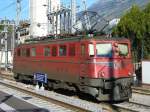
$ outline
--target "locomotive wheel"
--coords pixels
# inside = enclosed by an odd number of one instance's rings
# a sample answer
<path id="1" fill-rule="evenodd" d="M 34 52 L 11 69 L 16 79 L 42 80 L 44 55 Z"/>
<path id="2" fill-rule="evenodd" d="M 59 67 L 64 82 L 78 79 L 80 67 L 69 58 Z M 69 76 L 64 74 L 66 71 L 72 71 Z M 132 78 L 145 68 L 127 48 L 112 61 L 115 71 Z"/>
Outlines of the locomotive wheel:
<path id="1" fill-rule="evenodd" d="M 14 75 L 14 78 L 17 82 L 18 78 L 18 74 L 16 72 Z"/>
<path id="2" fill-rule="evenodd" d="M 21 82 L 22 82 L 23 78 L 19 73 L 18 75 L 18 81 Z"/>
<path id="3" fill-rule="evenodd" d="M 48 84 L 48 89 L 52 90 L 53 88 L 53 82 L 48 80 L 47 86 Z"/>
<path id="4" fill-rule="evenodd" d="M 14 77 L 16 81 L 21 82 L 22 80 L 22 76 L 20 74 L 16 73 Z"/>
<path id="5" fill-rule="evenodd" d="M 121 99 L 120 95 L 119 86 L 118 84 L 117 86 L 115 86 L 114 90 L 113 94 L 114 92 L 114 96 L 113 96 L 115 101 L 117 101 Z"/>

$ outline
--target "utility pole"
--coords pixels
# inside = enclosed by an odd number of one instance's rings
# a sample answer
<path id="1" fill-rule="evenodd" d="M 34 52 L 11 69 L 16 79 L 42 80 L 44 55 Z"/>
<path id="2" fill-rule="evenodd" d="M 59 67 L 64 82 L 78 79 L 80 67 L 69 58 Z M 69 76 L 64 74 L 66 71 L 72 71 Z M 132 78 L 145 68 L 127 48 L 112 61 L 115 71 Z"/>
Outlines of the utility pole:
<path id="1" fill-rule="evenodd" d="M 4 26 L 4 33 L 5 37 L 4 35 L 5 39 L 4 37 L 5 41 L 5 71 L 7 71 L 7 66 L 8 68 L 7 64 L 8 66 L 8 48 L 7 44 L 8 46 L 7 41 L 7 36 L 8 30 L 7 21 L 5 17 Z"/>
<path id="2" fill-rule="evenodd" d="M 75 26 L 76 20 L 76 0 L 71 0 L 71 33 L 75 33 L 74 24 Z"/>
<path id="3" fill-rule="evenodd" d="M 84 16 L 86 28 L 88 30 L 92 29 L 91 28 L 90 18 L 89 20 L 87 9 L 86 0 L 82 0 L 84 8 L 85 13 Z"/>
<path id="4" fill-rule="evenodd" d="M 12 56 L 13 57 L 14 57 L 14 53 L 15 43 L 15 23 L 13 23 L 12 26 L 12 39 L 11 46 L 12 54 L 11 52 Z"/>
<path id="5" fill-rule="evenodd" d="M 1 41 L 2 47 L 0 61 L 0 66 L 2 64 L 2 60 L 3 58 L 5 62 L 4 63 L 5 70 L 7 71 L 8 67 L 8 51 L 9 53 L 8 48 L 8 27 L 12 26 L 10 27 L 12 27 L 12 31 L 11 46 L 11 51 L 12 59 L 14 54 L 15 40 L 15 23 L 14 22 L 12 23 L 8 22 L 8 21 L 5 17 L 4 23 L 1 23 L 0 26 L 4 26 L 4 30 L 1 32 L 5 35 L 4 36 L 1 40 L 3 39 L 3 41 Z M 3 52 L 4 54 L 5 57 L 3 57 Z"/>
<path id="6" fill-rule="evenodd" d="M 52 9 L 51 8 L 51 0 L 48 0 L 47 15 L 50 13 L 51 13 Z M 49 19 L 53 19 L 48 17 L 48 35 L 50 32 L 50 28 L 52 28 L 52 25 L 50 25 L 52 20 Z"/>
<path id="7" fill-rule="evenodd" d="M 21 0 L 17 0 L 17 7 L 16 12 L 17 10 L 16 20 L 16 24 L 17 36 L 17 40 L 20 39 L 20 33 L 19 28 L 19 24 L 21 12 Z M 18 44 L 18 41 L 17 42 Z"/>

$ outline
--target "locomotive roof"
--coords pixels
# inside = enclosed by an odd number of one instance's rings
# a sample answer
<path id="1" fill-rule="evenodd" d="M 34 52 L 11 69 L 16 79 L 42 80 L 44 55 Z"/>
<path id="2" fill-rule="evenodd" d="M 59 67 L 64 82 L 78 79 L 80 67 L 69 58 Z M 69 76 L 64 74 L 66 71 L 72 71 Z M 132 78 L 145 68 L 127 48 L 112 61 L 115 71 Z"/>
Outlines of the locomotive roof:
<path id="1" fill-rule="evenodd" d="M 71 36 L 73 37 L 69 36 L 71 37 L 61 38 L 53 39 L 49 38 L 41 40 L 32 41 L 24 43 L 25 44 L 21 44 L 18 46 L 23 45 L 38 44 L 50 43 L 48 42 L 52 43 L 51 42 L 53 43 L 58 42 L 66 42 L 64 41 L 68 42 L 72 42 L 86 40 L 90 40 L 88 41 L 93 40 L 108 41 L 128 41 L 128 39 L 124 38 L 113 37 L 113 38 L 108 37 L 104 36 L 97 36 L 93 37 L 79 36 L 73 36 L 75 37 Z"/>

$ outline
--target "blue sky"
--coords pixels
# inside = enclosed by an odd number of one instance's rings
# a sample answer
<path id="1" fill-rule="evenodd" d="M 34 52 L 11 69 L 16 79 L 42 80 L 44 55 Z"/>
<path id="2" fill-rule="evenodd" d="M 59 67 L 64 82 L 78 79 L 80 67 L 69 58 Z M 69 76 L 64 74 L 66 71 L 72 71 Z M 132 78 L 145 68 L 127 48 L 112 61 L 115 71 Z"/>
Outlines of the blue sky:
<path id="1" fill-rule="evenodd" d="M 0 0 L 0 20 L 5 18 L 6 16 L 6 18 L 11 20 L 16 18 L 16 0 Z M 22 6 L 21 19 L 28 19 L 29 15 L 28 17 L 29 12 L 28 14 L 29 10 L 28 12 L 29 7 L 28 4 L 29 4 L 29 0 L 22 0 L 21 5 Z M 97 0 L 87 0 L 87 6 L 89 6 Z M 64 2 L 64 4 L 68 4 L 70 0 L 60 0 Z M 78 5 L 81 5 L 82 0 L 77 0 Z"/>

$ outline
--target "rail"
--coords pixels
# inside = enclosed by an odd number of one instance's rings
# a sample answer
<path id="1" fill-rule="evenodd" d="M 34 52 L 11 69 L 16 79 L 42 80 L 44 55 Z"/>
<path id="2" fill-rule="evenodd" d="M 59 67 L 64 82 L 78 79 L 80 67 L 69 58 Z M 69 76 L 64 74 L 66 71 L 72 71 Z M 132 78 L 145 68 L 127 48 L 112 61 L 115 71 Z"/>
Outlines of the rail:
<path id="1" fill-rule="evenodd" d="M 82 100 L 76 97 L 72 97 L 58 94 L 57 93 L 53 93 L 50 91 L 46 91 L 37 93 L 37 91 L 35 91 L 32 85 L 26 85 L 22 83 L 16 82 L 10 78 L 6 78 L 7 76 L 6 74 L 6 77 L 2 77 L 6 79 L 0 79 L 0 83 L 5 85 L 11 88 L 16 89 L 23 92 L 27 93 L 45 100 L 56 104 L 60 104 L 60 106 L 66 107 L 71 109 L 74 110 L 78 110 L 82 112 L 90 111 L 97 112 L 105 112 L 118 111 L 125 112 L 123 111 L 134 112 L 146 112 L 150 111 L 150 106 L 148 105 L 140 104 L 135 102 L 129 101 L 130 102 L 125 102 L 117 104 L 106 103 L 102 102 L 94 102 Z M 139 94 L 143 94 L 145 95 L 145 91 L 150 93 L 150 90 L 144 90 L 144 93 L 142 92 L 143 90 L 143 88 L 139 87 L 132 87 L 133 91 L 133 93 L 137 93 L 134 91 L 140 91 Z M 148 94 L 146 94 L 146 95 L 150 95 Z"/>
<path id="2" fill-rule="evenodd" d="M 4 80 L 1 79 L 0 82 L 0 84 L 4 85 L 8 87 L 22 92 L 39 98 L 44 100 L 47 101 L 51 102 L 58 105 L 62 106 L 66 108 L 68 108 L 74 111 L 85 112 L 89 111 L 96 112 L 103 112 L 103 110 L 108 110 L 104 108 L 99 105 L 98 105 L 94 103 L 82 100 L 80 100 L 76 98 L 72 97 L 68 97 L 64 95 L 59 95 L 61 94 L 54 93 L 50 91 L 38 91 L 40 92 L 35 91 L 33 87 L 30 87 L 24 84 L 12 81 Z"/>

